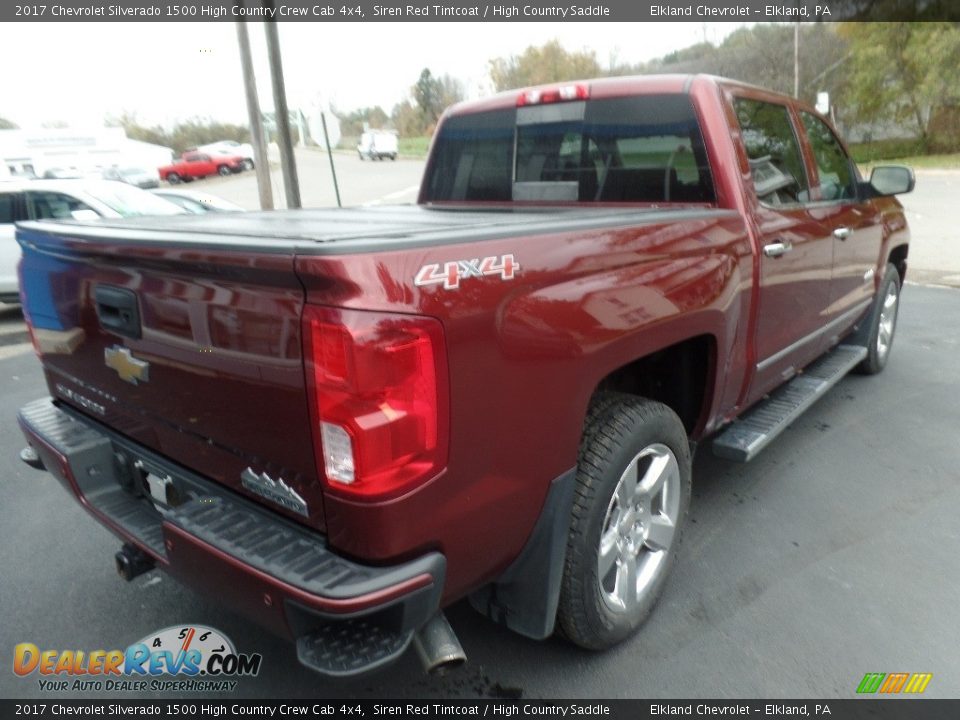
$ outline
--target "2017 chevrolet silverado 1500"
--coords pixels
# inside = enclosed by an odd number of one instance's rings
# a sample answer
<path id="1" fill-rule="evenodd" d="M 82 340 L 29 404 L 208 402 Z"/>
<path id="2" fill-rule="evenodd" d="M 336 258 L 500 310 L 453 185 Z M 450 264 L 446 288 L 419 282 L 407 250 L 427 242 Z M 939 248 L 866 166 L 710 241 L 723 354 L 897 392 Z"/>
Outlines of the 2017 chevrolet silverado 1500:
<path id="1" fill-rule="evenodd" d="M 691 494 L 691 447 L 708 437 L 718 454 L 745 462 L 849 369 L 877 374 L 888 361 L 907 258 L 908 228 L 895 194 L 912 189 L 908 168 L 883 166 L 864 182 L 830 124 L 810 107 L 786 97 L 716 77 L 665 76 L 598 80 L 522 90 L 452 107 L 437 127 L 417 206 L 232 214 L 74 223 L 28 222 L 18 228 L 25 315 L 52 394 L 21 409 L 26 459 L 45 467 L 124 543 L 117 567 L 128 578 L 155 565 L 295 641 L 301 662 L 331 676 L 361 672 L 390 662 L 413 641 L 429 665 L 460 658 L 460 650 L 440 610 L 465 596 L 488 617 L 532 638 L 548 637 L 558 623 L 569 640 L 586 648 L 606 648 L 629 636 L 651 611 L 676 556 Z"/>

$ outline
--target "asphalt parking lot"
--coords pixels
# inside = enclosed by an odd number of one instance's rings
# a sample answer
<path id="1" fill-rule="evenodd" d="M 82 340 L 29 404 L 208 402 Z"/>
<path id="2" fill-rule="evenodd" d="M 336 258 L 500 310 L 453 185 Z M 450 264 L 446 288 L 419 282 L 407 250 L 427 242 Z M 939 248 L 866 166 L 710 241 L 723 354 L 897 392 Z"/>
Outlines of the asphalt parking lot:
<path id="1" fill-rule="evenodd" d="M 562 697 L 815 697 L 850 698 L 865 672 L 932 672 L 926 697 L 960 696 L 960 576 L 957 559 L 960 554 L 960 463 L 956 433 L 960 423 L 960 289 L 908 285 L 904 292 L 897 338 L 889 366 L 880 377 L 847 377 L 753 462 L 743 466 L 715 459 L 705 447 L 696 458 L 691 519 L 678 562 L 660 604 L 638 636 L 604 655 L 583 652 L 556 638 L 537 644 L 489 623 L 461 602 L 447 613 L 469 657 L 469 665 L 441 679 L 425 677 L 412 653 L 384 673 L 356 681 L 331 683 L 298 666 L 293 647 L 156 571 L 125 584 L 115 576 L 112 558 L 120 543 L 86 514 L 51 477 L 20 464 L 16 455 L 24 443 L 14 419 L 17 407 L 47 392 L 17 307 L 0 307 L 0 480 L 2 484 L 0 562 L 0 658 L 21 641 L 58 649 L 122 648 L 160 628 L 187 623 L 207 624 L 226 632 L 240 651 L 264 654 L 260 676 L 242 680 L 233 697 Z M 932 254 L 921 233 L 934 232 L 945 243 L 951 218 L 922 216 L 933 203 L 920 194 L 920 227 L 914 222 L 915 245 Z M 0 697 L 43 697 L 35 677 L 21 678 L 0 671 Z M 940 269 L 941 279 L 960 272 L 946 263 Z"/>
<path id="2" fill-rule="evenodd" d="M 415 201 L 425 162 L 419 159 L 401 158 L 395 161 L 361 161 L 356 153 L 343 151 L 332 154 L 343 206 L 409 203 Z M 295 152 L 302 207 L 328 207 L 336 205 L 336 195 L 328 155 L 316 148 L 296 148 Z M 216 194 L 249 210 L 260 209 L 255 172 L 245 172 L 223 178 L 216 176 L 193 182 L 183 187 Z M 287 207 L 278 162 L 272 162 L 271 184 L 275 208 Z"/>

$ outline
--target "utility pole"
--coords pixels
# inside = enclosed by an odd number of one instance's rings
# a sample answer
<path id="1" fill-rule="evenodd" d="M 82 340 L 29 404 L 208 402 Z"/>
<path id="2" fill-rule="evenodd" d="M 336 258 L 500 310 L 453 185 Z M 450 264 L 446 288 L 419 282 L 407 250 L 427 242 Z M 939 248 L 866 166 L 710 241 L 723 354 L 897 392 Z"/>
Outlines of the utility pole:
<path id="1" fill-rule="evenodd" d="M 799 98 L 800 87 L 799 80 L 799 33 L 800 23 L 795 21 L 794 26 L 794 97 Z"/>
<path id="2" fill-rule="evenodd" d="M 269 167 L 269 162 L 264 135 L 263 125 L 252 62 L 248 32 L 244 21 L 237 21 L 236 26 L 245 90 L 248 117 L 251 133 L 259 195 L 261 209 L 273 209 L 274 206 Z"/>
<path id="3" fill-rule="evenodd" d="M 302 208 L 297 173 L 291 138 L 288 106 L 287 106 L 282 64 L 277 25 L 272 21 L 266 21 L 265 30 L 277 128 L 277 137 L 281 158 L 281 163 L 287 208 Z M 273 0 L 264 0 L 263 7 L 274 8 Z"/>

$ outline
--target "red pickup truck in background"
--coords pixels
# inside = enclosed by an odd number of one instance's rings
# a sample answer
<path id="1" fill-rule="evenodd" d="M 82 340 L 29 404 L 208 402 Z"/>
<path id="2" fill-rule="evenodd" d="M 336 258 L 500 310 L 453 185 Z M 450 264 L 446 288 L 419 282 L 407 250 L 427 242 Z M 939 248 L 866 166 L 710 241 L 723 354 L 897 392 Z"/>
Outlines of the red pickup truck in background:
<path id="1" fill-rule="evenodd" d="M 180 160 L 168 165 L 158 168 L 160 179 L 175 184 L 182 182 L 186 182 L 216 174 L 224 176 L 240 172 L 247 167 L 245 157 L 223 154 L 211 154 L 193 151 L 189 151 L 182 154 Z"/>
<path id="2" fill-rule="evenodd" d="M 803 102 L 707 75 L 598 79 L 511 92 L 448 109 L 436 131 L 417 206 L 311 210 L 57 223 L 33 222 L 19 226 L 24 312 L 52 394 L 21 409 L 19 420 L 29 443 L 24 458 L 47 469 L 124 543 L 116 565 L 128 580 L 155 565 L 296 642 L 300 661 L 328 676 L 355 674 L 386 664 L 414 643 L 429 668 L 464 659 L 441 609 L 466 596 L 481 613 L 531 638 L 546 638 L 559 622 L 567 639 L 586 648 L 606 648 L 628 637 L 650 613 L 676 556 L 691 496 L 691 454 L 699 442 L 731 460 L 747 461 L 850 369 L 877 374 L 889 360 L 910 237 L 897 194 L 913 189 L 908 167 L 877 167 L 865 182 L 829 123 Z"/>

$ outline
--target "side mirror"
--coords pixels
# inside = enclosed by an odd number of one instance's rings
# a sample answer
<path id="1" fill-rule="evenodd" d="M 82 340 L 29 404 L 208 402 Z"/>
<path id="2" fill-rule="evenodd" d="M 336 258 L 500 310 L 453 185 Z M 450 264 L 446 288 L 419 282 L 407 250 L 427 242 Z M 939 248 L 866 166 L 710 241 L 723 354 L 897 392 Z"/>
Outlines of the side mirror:
<path id="1" fill-rule="evenodd" d="M 915 185 L 915 178 L 913 170 L 906 166 L 891 165 L 874 167 L 870 176 L 869 184 L 877 196 L 888 196 L 911 192 Z"/>

